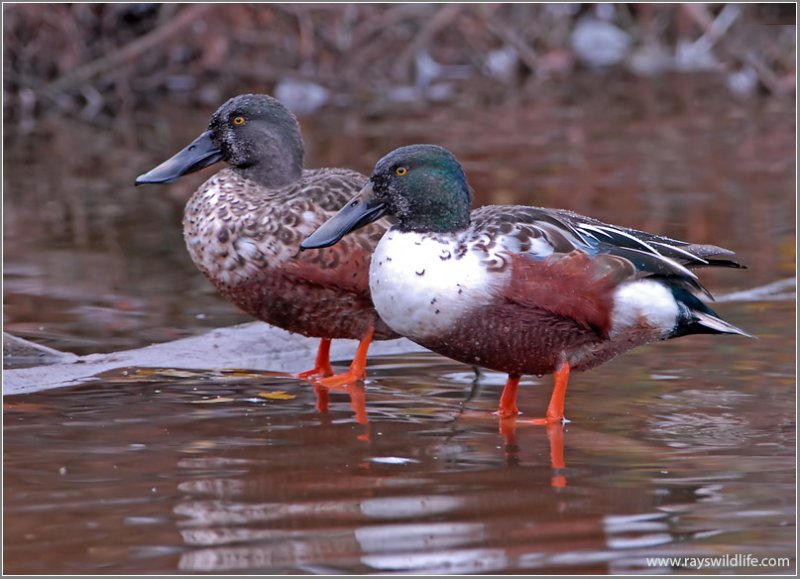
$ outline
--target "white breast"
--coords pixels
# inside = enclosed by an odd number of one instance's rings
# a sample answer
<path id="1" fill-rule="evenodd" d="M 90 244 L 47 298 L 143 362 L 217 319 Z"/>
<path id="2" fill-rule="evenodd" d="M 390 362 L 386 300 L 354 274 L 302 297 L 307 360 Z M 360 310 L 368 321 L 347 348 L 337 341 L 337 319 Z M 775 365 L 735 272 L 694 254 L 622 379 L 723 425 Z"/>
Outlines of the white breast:
<path id="1" fill-rule="evenodd" d="M 486 270 L 486 263 L 492 257 L 468 250 L 461 257 L 457 257 L 458 240 L 450 237 L 399 231 L 392 229 L 382 238 L 373 255 L 370 268 L 370 289 L 376 309 L 385 322 L 396 332 L 413 339 L 442 335 L 450 329 L 459 317 L 469 315 L 470 310 L 493 301 L 493 289 L 505 284 L 509 270 L 490 273 Z"/>

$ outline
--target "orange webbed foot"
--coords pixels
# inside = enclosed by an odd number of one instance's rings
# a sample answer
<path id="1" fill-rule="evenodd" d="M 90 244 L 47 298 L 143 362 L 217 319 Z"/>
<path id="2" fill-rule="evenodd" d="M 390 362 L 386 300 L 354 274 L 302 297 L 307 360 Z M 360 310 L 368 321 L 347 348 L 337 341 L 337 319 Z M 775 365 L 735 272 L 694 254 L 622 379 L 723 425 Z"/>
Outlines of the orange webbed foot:
<path id="1" fill-rule="evenodd" d="M 555 380 L 552 395 L 544 418 L 528 419 L 525 421 L 530 424 L 547 426 L 554 425 L 563 425 L 569 422 L 564 416 L 565 399 L 570 371 L 569 363 L 565 361 L 556 371 L 554 375 Z"/>
<path id="2" fill-rule="evenodd" d="M 562 425 L 566 425 L 571 421 L 562 416 L 557 416 L 551 417 L 547 416 L 542 418 L 527 419 L 523 420 L 529 424 L 543 426 Z"/>
<path id="3" fill-rule="evenodd" d="M 311 380 L 317 378 L 330 377 L 333 373 L 332 366 L 328 365 L 321 367 L 315 367 L 309 370 L 301 372 L 294 374 L 294 377 L 305 380 Z"/>
<path id="4" fill-rule="evenodd" d="M 295 377 L 301 379 L 310 379 L 331 376 L 333 372 L 329 356 L 332 339 L 324 338 L 321 339 L 314 367 L 309 370 L 295 374 Z"/>
<path id="5" fill-rule="evenodd" d="M 341 374 L 330 376 L 316 380 L 319 385 L 331 389 L 346 389 L 355 382 L 362 380 L 366 377 L 366 362 L 368 350 L 374 334 L 374 329 L 370 328 L 360 342 L 352 362 L 347 372 Z"/>
<path id="6" fill-rule="evenodd" d="M 317 379 L 316 378 L 315 383 L 324 388 L 336 390 L 348 390 L 350 386 L 365 378 L 365 374 L 359 374 L 349 371 L 347 372 Z"/>

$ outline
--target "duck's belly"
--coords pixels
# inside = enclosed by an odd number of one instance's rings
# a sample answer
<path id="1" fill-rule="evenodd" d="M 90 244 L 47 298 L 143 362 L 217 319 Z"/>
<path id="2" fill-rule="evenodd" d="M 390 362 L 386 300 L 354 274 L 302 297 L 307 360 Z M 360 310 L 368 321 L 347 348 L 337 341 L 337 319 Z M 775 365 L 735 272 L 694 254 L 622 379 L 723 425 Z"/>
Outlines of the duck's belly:
<path id="1" fill-rule="evenodd" d="M 572 370 L 581 371 L 596 367 L 633 348 L 655 341 L 668 339 L 675 322 L 677 307 L 665 288 L 654 282 L 646 281 L 623 285 L 615 291 L 611 330 L 608 337 L 600 337 L 597 332 L 566 317 L 554 315 L 543 309 L 502 302 L 485 305 L 458 319 L 452 328 L 437 339 L 426 337 L 420 343 L 432 350 L 460 361 L 514 374 L 542 374 L 554 372 L 564 361 L 568 361 Z M 637 287 L 643 283 L 648 287 Z"/>
<path id="2" fill-rule="evenodd" d="M 509 303 L 498 303 L 474 311 L 468 316 L 461 318 L 449 332 L 437 338 L 428 337 L 419 343 L 432 350 L 462 362 L 481 366 L 511 374 L 545 374 L 553 372 L 566 360 L 572 362 L 572 352 L 580 352 L 598 345 L 600 341 L 596 333 L 568 319 L 557 316 L 538 308 L 525 308 Z"/>
<path id="3" fill-rule="evenodd" d="M 257 268 L 247 267 L 253 264 L 246 260 L 240 266 L 248 273 L 239 275 L 222 275 L 217 271 L 206 269 L 198 259 L 196 264 L 221 294 L 245 312 L 262 321 L 289 331 L 313 337 L 361 339 L 371 326 L 375 329 L 375 340 L 398 338 L 379 317 L 370 299 L 365 279 L 361 291 L 307 281 L 291 262 L 269 264 L 266 260 Z"/>
<path id="4" fill-rule="evenodd" d="M 248 281 L 234 286 L 215 284 L 221 293 L 241 309 L 258 319 L 290 331 L 313 337 L 361 339 L 369 327 L 375 327 L 375 339 L 386 339 L 396 337 L 380 319 L 372 304 L 366 291 L 362 294 L 322 286 L 304 281 L 279 268 L 268 268 Z"/>

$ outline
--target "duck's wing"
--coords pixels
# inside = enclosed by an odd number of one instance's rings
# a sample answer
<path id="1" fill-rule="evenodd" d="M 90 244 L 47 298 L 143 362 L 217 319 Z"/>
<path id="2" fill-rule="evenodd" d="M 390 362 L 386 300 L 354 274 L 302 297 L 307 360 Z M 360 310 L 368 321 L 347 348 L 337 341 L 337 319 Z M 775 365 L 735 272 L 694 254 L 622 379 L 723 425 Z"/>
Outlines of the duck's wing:
<path id="1" fill-rule="evenodd" d="M 591 236 L 614 247 L 628 248 L 659 255 L 675 260 L 688 267 L 716 266 L 740 268 L 746 267 L 732 259 L 734 252 L 724 248 L 707 244 L 695 244 L 634 229 L 609 224 L 566 210 L 541 210 L 552 212 L 562 222 L 586 235 Z"/>
<path id="2" fill-rule="evenodd" d="M 526 206 L 488 206 L 472 212 L 475 231 L 490 230 L 496 232 L 516 246 L 517 251 L 538 259 L 579 250 L 595 260 L 602 256 L 616 256 L 631 265 L 637 277 L 659 276 L 665 278 L 669 284 L 700 292 L 711 297 L 692 270 L 698 267 L 744 267 L 733 259 L 734 252 L 717 246 L 694 244 L 633 229 L 612 225 L 565 210 L 546 209 Z"/>

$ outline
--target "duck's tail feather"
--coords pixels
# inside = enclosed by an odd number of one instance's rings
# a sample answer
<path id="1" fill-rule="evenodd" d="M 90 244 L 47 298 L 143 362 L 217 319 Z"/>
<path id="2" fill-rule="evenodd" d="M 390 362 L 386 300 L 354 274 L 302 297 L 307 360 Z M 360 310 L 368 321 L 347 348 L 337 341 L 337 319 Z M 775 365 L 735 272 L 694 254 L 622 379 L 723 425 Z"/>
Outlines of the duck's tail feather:
<path id="1" fill-rule="evenodd" d="M 694 334 L 736 334 L 751 338 L 756 337 L 725 321 L 715 312 L 684 287 L 672 286 L 672 293 L 680 309 L 678 322 L 670 338 Z"/>
<path id="2" fill-rule="evenodd" d="M 692 267 L 724 267 L 746 269 L 746 266 L 734 260 L 735 252 L 724 248 L 708 244 L 691 244 L 682 248 L 708 263 L 691 264 Z"/>
<path id="3" fill-rule="evenodd" d="M 707 330 L 706 332 L 694 332 L 697 333 L 713 333 L 736 334 L 751 338 L 756 338 L 756 337 L 729 323 L 716 316 L 702 312 L 694 311 L 695 324 Z"/>

